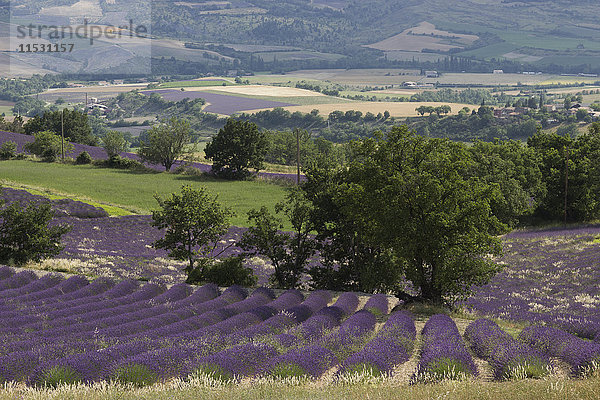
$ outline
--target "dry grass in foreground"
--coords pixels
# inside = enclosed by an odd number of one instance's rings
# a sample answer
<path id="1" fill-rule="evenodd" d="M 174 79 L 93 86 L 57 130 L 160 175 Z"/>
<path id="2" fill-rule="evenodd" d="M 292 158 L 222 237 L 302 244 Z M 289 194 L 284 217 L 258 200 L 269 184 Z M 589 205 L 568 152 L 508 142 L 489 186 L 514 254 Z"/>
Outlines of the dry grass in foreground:
<path id="1" fill-rule="evenodd" d="M 103 383 L 87 386 L 83 385 L 63 386 L 53 389 L 35 389 L 23 385 L 5 384 L 0 391 L 0 399 L 84 399 L 88 400 L 105 399 L 223 399 L 231 400 L 240 399 L 413 399 L 488 399 L 492 400 L 505 399 L 549 399 L 585 399 L 596 400 L 600 398 L 600 376 L 590 378 L 565 380 L 558 379 L 513 381 L 493 383 L 472 380 L 462 381 L 445 381 L 437 384 L 395 385 L 389 382 L 374 380 L 355 383 L 322 385 L 317 382 L 280 382 L 267 380 L 243 382 L 239 384 L 225 384 L 213 381 L 206 377 L 196 378 L 189 381 L 176 380 L 170 383 L 141 388 Z"/>

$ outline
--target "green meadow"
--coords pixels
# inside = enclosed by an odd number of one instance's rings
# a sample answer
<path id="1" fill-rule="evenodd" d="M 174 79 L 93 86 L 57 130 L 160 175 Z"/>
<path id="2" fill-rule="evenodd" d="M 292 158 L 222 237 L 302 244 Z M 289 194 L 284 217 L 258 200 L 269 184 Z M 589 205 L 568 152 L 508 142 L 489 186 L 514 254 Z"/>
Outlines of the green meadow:
<path id="1" fill-rule="evenodd" d="M 273 210 L 276 203 L 284 199 L 286 190 L 281 186 L 263 181 L 226 181 L 204 176 L 200 177 L 167 173 L 139 173 L 123 170 L 103 168 L 87 165 L 82 166 L 56 163 L 47 163 L 25 160 L 0 161 L 0 182 L 15 187 L 22 186 L 61 197 L 66 197 L 98 205 L 105 205 L 108 212 L 113 215 L 122 215 L 128 212 L 147 214 L 158 207 L 154 195 L 164 197 L 173 192 L 178 192 L 183 184 L 187 184 L 196 187 L 204 186 L 213 194 L 218 195 L 218 199 L 222 204 L 231 208 L 236 213 L 231 221 L 232 225 L 247 226 L 247 212 L 254 208 L 259 208 L 264 205 Z"/>

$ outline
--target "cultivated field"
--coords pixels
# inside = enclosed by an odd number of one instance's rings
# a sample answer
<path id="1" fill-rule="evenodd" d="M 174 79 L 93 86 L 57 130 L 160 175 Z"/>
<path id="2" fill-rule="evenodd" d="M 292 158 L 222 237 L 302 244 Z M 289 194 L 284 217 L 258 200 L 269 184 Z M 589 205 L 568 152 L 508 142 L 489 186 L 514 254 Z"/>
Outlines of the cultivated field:
<path id="1" fill-rule="evenodd" d="M 447 51 L 451 49 L 463 48 L 479 39 L 474 35 L 457 34 L 436 29 L 434 24 L 422 21 L 419 25 L 405 30 L 399 34 L 379 42 L 365 46 L 385 51 L 399 51 L 420 52 L 425 49 L 440 51 Z"/>
<path id="2" fill-rule="evenodd" d="M 466 398 L 597 398 L 600 394 L 597 369 L 600 364 L 600 293 L 598 287 L 600 227 L 596 225 L 531 231 L 517 231 L 503 237 L 505 255 L 499 260 L 506 268 L 448 316 L 448 310 L 418 306 L 405 306 L 394 297 L 351 293 L 279 291 L 268 289 L 218 288 L 211 284 L 196 288 L 183 284 L 182 264 L 168 260 L 164 252 L 150 246 L 163 232 L 149 226 L 150 215 L 107 217 L 104 212 L 86 204 L 62 201 L 54 204 L 61 209 L 55 221 L 72 225 L 74 229 L 63 238 L 64 249 L 57 259 L 27 266 L 40 270 L 65 272 L 59 275 L 0 267 L 0 333 L 5 341 L 0 349 L 0 377 L 7 382 L 0 395 L 39 398 L 108 398 L 118 393 L 124 398 L 190 397 L 205 393 L 212 398 L 322 397 L 345 398 L 361 395 L 377 398 L 406 396 Z M 105 177 L 90 174 L 91 168 L 7 160 L 0 164 L 1 176 L 13 176 L 15 182 L 39 181 L 39 188 L 70 187 L 65 193 L 81 193 L 104 186 L 114 196 L 122 192 L 141 193 L 148 187 L 177 191 L 163 179 L 167 174 L 134 174 L 97 168 Z M 261 285 L 267 285 L 272 266 L 258 258 L 249 261 Z M 218 248 L 236 243 L 245 229 L 232 227 Z M 25 192 L 4 190 L 2 195 L 10 201 L 24 201 L 32 197 Z M 62 382 L 79 384 L 52 390 L 38 387 Z M 441 375 L 459 379 L 435 384 L 420 383 L 439 380 Z M 101 205 L 101 192 L 94 191 L 88 196 Z M 232 245 L 223 255 L 237 254 L 241 249 Z M 271 201 L 266 198 L 254 198 L 253 206 Z M 177 186 L 184 177 L 172 176 Z M 264 190 L 259 182 L 246 182 Z"/>
<path id="3" fill-rule="evenodd" d="M 391 116 L 396 117 L 406 117 L 418 115 L 415 109 L 421 106 L 433 106 L 435 107 L 447 104 L 451 106 L 453 114 L 457 114 L 463 107 L 468 107 L 471 109 L 478 106 L 466 104 L 458 104 L 431 102 L 365 102 L 353 101 L 355 102 L 324 104 L 297 106 L 289 106 L 284 108 L 292 112 L 299 111 L 299 112 L 308 113 L 315 109 L 319 110 L 319 114 L 326 115 L 334 111 L 347 111 L 351 110 L 360 111 L 364 114 L 370 112 L 376 115 L 385 111 L 389 111 Z M 263 109 L 253 110 L 251 112 L 257 112 Z"/>
<path id="4" fill-rule="evenodd" d="M 207 90 L 236 94 L 254 96 L 277 97 L 321 97 L 326 96 L 320 93 L 308 90 L 290 87 L 285 87 L 261 85 L 245 85 L 243 86 L 229 87 L 215 86 L 204 88 Z"/>
<path id="5" fill-rule="evenodd" d="M 65 88 L 49 89 L 37 96 L 41 99 L 50 102 L 54 102 L 56 99 L 61 98 L 68 102 L 75 103 L 84 103 L 86 94 L 87 92 L 88 98 L 95 97 L 101 100 L 105 100 L 117 96 L 118 94 L 146 88 L 148 84 L 129 84 L 125 85 L 93 86 L 70 88 Z"/>
<path id="6" fill-rule="evenodd" d="M 319 70 L 303 70 L 293 71 L 284 75 L 258 75 L 248 78 L 251 83 L 268 84 L 294 84 L 299 81 L 305 80 L 309 82 L 313 81 L 318 82 L 318 81 L 335 83 L 343 85 L 351 85 L 356 86 L 401 84 L 405 81 L 414 81 L 416 76 L 420 76 L 420 70 L 398 69 L 323 69 Z"/>
<path id="7" fill-rule="evenodd" d="M 563 83 L 573 84 L 580 83 L 593 83 L 599 80 L 600 78 L 580 77 L 573 77 L 544 74 L 537 75 L 511 74 L 474 73 L 445 73 L 436 78 L 425 78 L 418 70 L 396 69 L 352 69 L 348 70 L 333 69 L 329 70 L 300 70 L 291 72 L 284 75 L 258 75 L 248 78 L 251 83 L 291 85 L 303 80 L 312 83 L 319 83 L 323 84 L 332 83 L 357 87 L 374 86 L 384 86 L 391 85 L 400 86 L 407 81 L 414 81 L 434 84 L 438 82 L 442 84 L 485 86 L 506 85 L 515 86 L 519 83 L 527 85 L 537 85 Z"/>
<path id="8" fill-rule="evenodd" d="M 62 16 L 75 17 L 81 17 L 85 16 L 89 18 L 92 17 L 101 17 L 103 14 L 98 0 L 81 0 L 69 6 L 43 7 L 39 13 L 41 15 Z"/>

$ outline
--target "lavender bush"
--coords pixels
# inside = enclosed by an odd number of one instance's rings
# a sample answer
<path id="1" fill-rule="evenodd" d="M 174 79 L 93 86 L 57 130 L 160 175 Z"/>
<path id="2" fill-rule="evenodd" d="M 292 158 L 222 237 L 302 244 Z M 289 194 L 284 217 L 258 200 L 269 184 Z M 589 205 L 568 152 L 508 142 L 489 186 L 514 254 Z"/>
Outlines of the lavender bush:
<path id="1" fill-rule="evenodd" d="M 581 339 L 573 335 L 556 328 L 541 326 L 531 326 L 523 329 L 519 336 L 519 340 L 537 349 L 548 356 L 559 358 L 571 366 L 573 375 L 583 375 L 599 369 L 600 367 L 600 344 Z"/>
<path id="2" fill-rule="evenodd" d="M 405 311 L 399 311 L 392 314 L 374 338 L 365 345 L 363 349 L 352 355 L 342 363 L 338 374 L 357 372 L 367 372 L 373 376 L 386 375 L 390 375 L 394 367 L 409 360 L 415 344 L 416 330 L 412 315 Z"/>
<path id="3" fill-rule="evenodd" d="M 465 347 L 463 340 L 453 320 L 445 314 L 438 314 L 430 317 L 422 330 L 423 342 L 422 346 L 421 357 L 413 380 L 418 381 L 426 381 L 444 379 L 458 379 L 472 375 L 477 375 L 478 371 L 471 356 Z"/>
<path id="4" fill-rule="evenodd" d="M 518 378 L 539 378 L 548 374 L 551 369 L 550 360 L 539 351 L 522 342 L 518 342 L 505 332 L 494 322 L 488 319 L 479 319 L 470 324 L 465 331 L 465 337 L 470 343 L 476 355 L 489 361 L 496 380 Z"/>

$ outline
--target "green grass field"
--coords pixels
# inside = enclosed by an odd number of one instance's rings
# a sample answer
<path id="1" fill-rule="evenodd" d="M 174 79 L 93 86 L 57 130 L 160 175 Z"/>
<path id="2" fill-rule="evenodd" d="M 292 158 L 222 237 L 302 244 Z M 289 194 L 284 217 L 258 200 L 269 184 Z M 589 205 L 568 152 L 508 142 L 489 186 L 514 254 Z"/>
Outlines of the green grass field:
<path id="1" fill-rule="evenodd" d="M 285 197 L 285 189 L 280 186 L 260 181 L 224 181 L 211 178 L 180 175 L 164 173 L 136 173 L 124 170 L 118 170 L 88 166 L 80 166 L 22 160 L 0 162 L 0 170 L 1 182 L 14 186 L 25 185 L 31 188 L 43 191 L 49 190 L 54 195 L 112 206 L 136 213 L 147 214 L 158 207 L 154 195 L 166 196 L 170 193 L 179 191 L 182 185 L 188 184 L 194 187 L 204 186 L 212 193 L 218 196 L 218 200 L 224 205 L 230 207 L 237 215 L 231 219 L 232 225 L 247 226 L 247 212 L 251 209 L 266 206 L 273 210 L 275 204 Z M 118 213 L 112 209 L 113 215 Z"/>

